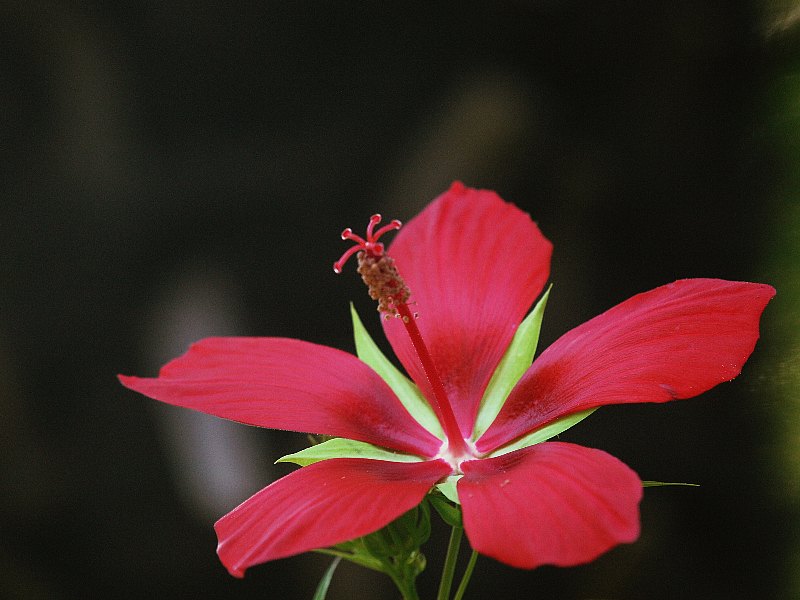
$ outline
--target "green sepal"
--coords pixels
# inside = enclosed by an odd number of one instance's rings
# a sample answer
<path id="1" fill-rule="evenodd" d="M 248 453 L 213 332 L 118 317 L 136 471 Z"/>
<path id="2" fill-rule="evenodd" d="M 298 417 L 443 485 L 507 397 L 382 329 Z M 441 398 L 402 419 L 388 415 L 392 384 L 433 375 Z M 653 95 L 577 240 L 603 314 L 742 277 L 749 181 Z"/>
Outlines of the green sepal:
<path id="1" fill-rule="evenodd" d="M 366 554 L 375 558 L 383 562 L 384 561 L 395 554 L 395 550 L 393 547 L 386 528 L 383 528 L 365 536 L 359 539 Z"/>
<path id="2" fill-rule="evenodd" d="M 417 506 L 408 511 L 384 527 L 372 533 L 355 540 L 356 545 L 360 544 L 367 554 L 384 562 L 393 557 L 409 556 L 418 552 L 421 546 L 428 541 L 431 532 L 430 515 L 430 508 L 424 500 Z"/>
<path id="3" fill-rule="evenodd" d="M 427 502 L 423 501 L 416 507 L 407 512 L 385 527 L 396 550 L 395 555 L 403 553 L 407 554 L 417 550 L 429 540 L 431 532 L 430 509 Z"/>
<path id="4" fill-rule="evenodd" d="M 444 482 L 440 483 L 435 486 L 447 499 L 456 504 L 460 504 L 457 491 L 457 482 L 463 475 L 451 475 L 446 478 Z"/>
<path id="5" fill-rule="evenodd" d="M 462 512 L 459 504 L 453 504 L 441 493 L 433 491 L 428 496 L 430 503 L 446 523 L 452 527 L 463 527 Z"/>
<path id="6" fill-rule="evenodd" d="M 356 541 L 350 541 L 344 543 L 338 544 L 334 547 L 328 548 L 315 549 L 314 552 L 335 557 L 339 557 L 353 563 L 377 572 L 385 573 L 385 569 L 383 563 L 378 559 L 362 551 L 364 546 L 360 546 L 361 550 L 356 548 Z"/>
<path id="7" fill-rule="evenodd" d="M 701 485 L 692 483 L 672 482 L 666 482 L 650 481 L 642 480 L 642 487 L 646 488 L 649 487 L 674 486 L 699 487 Z"/>
<path id="8" fill-rule="evenodd" d="M 350 306 L 353 325 L 356 350 L 359 359 L 371 367 L 389 386 L 412 417 L 431 433 L 443 441 L 445 436 L 441 426 L 432 408 L 424 398 L 416 385 L 395 367 L 380 350 L 363 325 L 352 303 Z"/>
<path id="9" fill-rule="evenodd" d="M 402 453 L 386 449 L 364 442 L 342 438 L 334 438 L 307 448 L 295 453 L 284 456 L 278 459 L 275 463 L 288 462 L 302 466 L 306 466 L 317 462 L 334 458 L 360 458 L 398 462 L 420 462 L 425 460 L 421 457 Z"/>
<path id="10" fill-rule="evenodd" d="M 496 457 L 543 442 L 548 440 L 570 428 L 593 413 L 598 408 L 594 408 L 564 416 L 534 431 L 519 438 L 489 454 L 489 457 Z"/>
<path id="11" fill-rule="evenodd" d="M 386 526 L 365 536 L 341 543 L 331 548 L 318 549 L 317 552 L 342 558 L 373 570 L 387 574 L 397 586 L 403 598 L 418 598 L 415 587 L 415 579 L 426 568 L 426 560 L 419 547 L 429 539 L 431 530 L 430 517 L 430 507 L 425 499 L 420 504 L 408 511 Z"/>
<path id="12" fill-rule="evenodd" d="M 332 579 L 334 572 L 341 561 L 341 557 L 337 556 L 326 570 L 317 587 L 312 600 L 324 600 L 327 594 L 328 589 Z"/>
<path id="13" fill-rule="evenodd" d="M 537 303 L 531 312 L 520 324 L 507 350 L 491 378 L 481 401 L 472 435 L 473 441 L 477 440 L 489 427 L 496 418 L 512 389 L 531 365 L 538 343 L 543 315 L 552 284 Z"/>

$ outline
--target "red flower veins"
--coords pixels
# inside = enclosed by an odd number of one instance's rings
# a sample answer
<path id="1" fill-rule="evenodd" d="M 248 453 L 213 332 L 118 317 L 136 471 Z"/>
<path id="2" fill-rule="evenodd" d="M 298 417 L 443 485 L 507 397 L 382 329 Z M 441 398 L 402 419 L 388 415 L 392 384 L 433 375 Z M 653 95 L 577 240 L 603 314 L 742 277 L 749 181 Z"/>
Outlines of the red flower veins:
<path id="1" fill-rule="evenodd" d="M 351 255 L 359 254 L 359 270 L 384 313 L 399 317 L 381 320 L 389 342 L 441 426 L 427 428 L 400 399 L 401 394 L 363 361 L 345 352 L 299 340 L 276 338 L 210 338 L 194 344 L 186 354 L 163 366 L 157 378 L 119 377 L 124 385 L 158 400 L 258 426 L 323 434 L 363 442 L 386 451 L 381 458 L 335 457 L 301 468 L 268 486 L 216 522 L 221 561 L 237 577 L 253 565 L 346 541 L 376 531 L 419 503 L 433 486 L 455 475 L 467 536 L 474 549 L 513 566 L 531 568 L 542 564 L 573 565 L 587 562 L 616 545 L 638 538 L 641 480 L 631 469 L 607 453 L 568 443 L 546 441 L 518 448 L 519 441 L 563 418 L 604 405 L 690 398 L 738 375 L 757 342 L 760 314 L 776 291 L 768 285 L 710 279 L 681 280 L 631 298 L 560 337 L 525 370 L 488 424 L 476 425 L 491 380 L 524 317 L 548 279 L 551 245 L 527 215 L 492 192 L 455 184 L 400 230 L 388 250 L 378 238 L 401 225 L 396 220 L 375 231 L 381 217 L 372 216 L 364 239 L 347 228 L 341 236 L 356 243 L 333 266 L 338 273 Z M 412 295 L 419 319 L 407 307 Z"/>

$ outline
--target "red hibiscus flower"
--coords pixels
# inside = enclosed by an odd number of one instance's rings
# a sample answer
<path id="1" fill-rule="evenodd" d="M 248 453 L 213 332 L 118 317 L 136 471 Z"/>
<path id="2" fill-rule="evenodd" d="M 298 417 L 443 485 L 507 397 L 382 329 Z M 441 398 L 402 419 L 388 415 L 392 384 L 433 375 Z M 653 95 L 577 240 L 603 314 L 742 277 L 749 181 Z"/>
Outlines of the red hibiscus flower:
<path id="1" fill-rule="evenodd" d="M 603 405 L 639 402 L 662 402 L 695 396 L 737 375 L 756 344 L 760 314 L 776 291 L 767 285 L 707 279 L 682 280 L 633 297 L 562 336 L 531 364 L 545 301 L 524 317 L 548 279 L 551 245 L 527 215 L 492 192 L 470 189 L 456 183 L 402 229 L 386 252 L 377 237 L 400 226 L 395 221 L 373 233 L 379 217 L 373 217 L 365 239 L 346 230 L 343 236 L 358 243 L 337 264 L 339 271 L 347 257 L 359 251 L 361 273 L 384 312 L 400 317 L 383 320 L 385 334 L 413 383 L 383 358 L 354 315 L 359 358 L 338 350 L 298 340 L 277 338 L 215 338 L 196 342 L 185 355 L 165 365 L 157 378 L 119 377 L 124 385 L 155 399 L 256 426 L 324 434 L 336 438 L 285 459 L 306 465 L 255 494 L 216 523 L 219 557 L 232 574 L 240 576 L 252 565 L 347 541 L 378 530 L 421 502 L 434 485 L 462 507 L 464 529 L 474 550 L 516 567 L 532 568 L 542 564 L 571 565 L 588 562 L 617 544 L 637 539 L 642 481 L 628 466 L 604 452 L 568 443 L 545 441 Z"/>

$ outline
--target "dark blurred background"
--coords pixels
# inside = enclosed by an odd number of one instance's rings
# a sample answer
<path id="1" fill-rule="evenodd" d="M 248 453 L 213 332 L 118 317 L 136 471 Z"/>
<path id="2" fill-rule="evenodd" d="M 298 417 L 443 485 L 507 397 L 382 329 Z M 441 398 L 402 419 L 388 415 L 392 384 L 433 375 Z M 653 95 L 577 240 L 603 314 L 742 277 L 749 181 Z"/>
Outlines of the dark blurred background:
<path id="1" fill-rule="evenodd" d="M 4 0 L 0 7 L 0 598 L 309 598 L 329 559 L 312 553 L 253 568 L 242 581 L 231 578 L 216 559 L 213 520 L 289 469 L 272 461 L 306 444 L 302 436 L 251 429 L 151 402 L 119 386 L 116 373 L 150 375 L 194 340 L 212 334 L 291 336 L 353 351 L 347 305 L 352 299 L 379 338 L 377 318 L 355 274 L 335 277 L 330 266 L 345 248 L 337 236 L 344 226 L 362 227 L 373 211 L 406 220 L 455 180 L 496 190 L 531 214 L 555 245 L 550 298 L 540 348 L 575 325 L 638 292 L 684 277 L 705 276 L 772 283 L 779 294 L 766 310 L 760 343 L 740 378 L 685 403 L 604 408 L 562 437 L 612 452 L 646 479 L 696 482 L 701 488 L 648 488 L 642 506 L 642 539 L 579 568 L 520 571 L 481 558 L 467 598 L 660 599 L 800 598 L 800 236 L 798 119 L 800 115 L 800 3 L 780 0 L 592 3 L 578 0 L 469 3 L 220 2 L 61 2 Z M 397 598 L 387 579 L 344 565 L 335 576 L 329 598 Z M 421 593 L 433 597 L 447 532 L 438 526 L 428 549 L 429 569 L 421 576 Z"/>

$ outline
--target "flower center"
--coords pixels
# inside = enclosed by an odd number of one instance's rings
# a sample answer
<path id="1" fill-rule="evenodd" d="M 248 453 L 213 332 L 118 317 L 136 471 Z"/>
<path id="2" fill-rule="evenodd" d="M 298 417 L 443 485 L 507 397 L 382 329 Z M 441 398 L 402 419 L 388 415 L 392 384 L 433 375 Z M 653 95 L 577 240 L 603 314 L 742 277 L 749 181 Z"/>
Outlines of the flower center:
<path id="1" fill-rule="evenodd" d="M 375 232 L 374 228 L 382 218 L 377 213 L 370 218 L 365 238 L 355 235 L 349 227 L 342 232 L 342 239 L 357 242 L 354 246 L 348 249 L 334 265 L 334 271 L 340 274 L 345 263 L 353 254 L 358 253 L 358 270 L 369 289 L 370 296 L 379 302 L 378 310 L 388 318 L 397 317 L 402 321 L 432 389 L 434 398 L 428 398 L 441 424 L 447 438 L 447 444 L 440 457 L 446 459 L 457 470 L 461 460 L 476 454 L 474 448 L 470 448 L 460 430 L 441 379 L 416 323 L 417 313 L 412 313 L 407 304 L 411 293 L 395 266 L 394 260 L 386 254 L 383 244 L 377 241 L 386 232 L 401 228 L 401 221 L 394 220 Z"/>
<path id="2" fill-rule="evenodd" d="M 473 460 L 480 457 L 480 454 L 473 443 L 467 440 L 463 440 L 463 444 L 460 449 L 454 448 L 450 445 L 449 441 L 444 444 L 435 458 L 444 460 L 452 467 L 454 475 L 462 475 L 461 463 L 468 460 Z"/>

